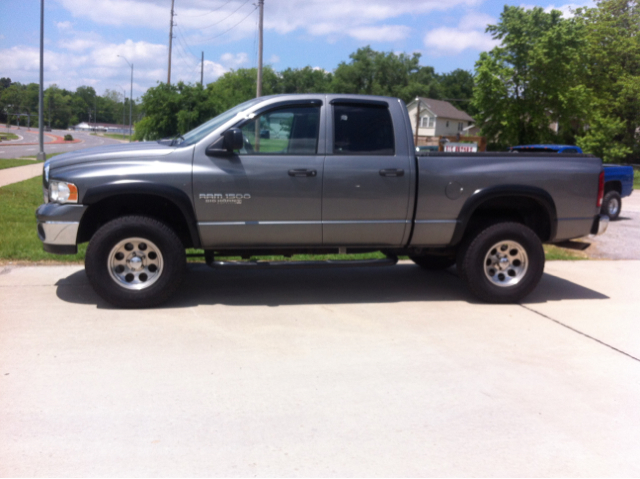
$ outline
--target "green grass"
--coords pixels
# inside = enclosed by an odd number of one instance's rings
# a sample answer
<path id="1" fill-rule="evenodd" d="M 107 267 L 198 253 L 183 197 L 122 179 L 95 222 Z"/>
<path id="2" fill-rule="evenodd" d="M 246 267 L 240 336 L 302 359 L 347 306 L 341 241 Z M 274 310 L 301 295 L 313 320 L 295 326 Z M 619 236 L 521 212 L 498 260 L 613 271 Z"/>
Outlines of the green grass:
<path id="1" fill-rule="evenodd" d="M 0 159 L 0 170 L 8 168 L 30 165 L 36 163 L 41 163 L 41 161 L 37 161 L 35 157 L 23 157 L 16 159 Z M 46 158 L 48 159 L 54 156 L 58 155 L 63 153 L 52 153 L 50 154 L 46 154 Z"/>
<path id="2" fill-rule="evenodd" d="M 42 181 L 40 176 L 0 188 L 0 260 L 48 261 L 73 262 L 82 261 L 87 245 L 80 245 L 78 255 L 52 255 L 43 251 L 42 244 L 37 235 L 37 222 L 35 216 L 35 211 L 42 202 Z"/>
<path id="3" fill-rule="evenodd" d="M 8 168 L 23 166 L 30 165 L 36 163 L 40 163 L 42 162 L 30 159 L 0 159 L 0 170 Z"/>
<path id="4" fill-rule="evenodd" d="M 16 140 L 19 139 L 19 136 L 15 134 L 11 133 L 4 133 L 0 132 L 0 137 L 2 141 Z"/>
<path id="5" fill-rule="evenodd" d="M 69 262 L 83 262 L 87 244 L 80 244 L 77 255 L 52 255 L 43 251 L 42 244 L 37 235 L 35 211 L 42 202 L 42 185 L 40 176 L 0 188 L 0 260 L 7 261 L 28 261 L 33 262 L 46 261 Z M 265 261 L 308 261 L 325 259 L 340 260 L 381 259 L 385 257 L 381 252 L 349 255 L 294 255 L 291 259 L 280 256 L 257 257 L 251 258 Z M 586 259 L 586 254 L 549 245 L 545 245 L 546 260 L 573 260 Z M 195 254 L 203 254 L 202 250 L 191 250 L 186 253 Z M 204 258 L 189 258 L 194 262 L 202 262 Z M 241 258 L 235 257 L 225 257 L 229 260 Z"/>
<path id="6" fill-rule="evenodd" d="M 634 168 L 634 173 L 633 188 L 636 189 L 640 189 L 640 169 Z"/>
<path id="7" fill-rule="evenodd" d="M 110 133 L 106 133 L 101 136 L 121 140 L 128 140 L 130 137 L 130 135 L 126 134 L 124 135 L 124 139 L 122 134 Z"/>

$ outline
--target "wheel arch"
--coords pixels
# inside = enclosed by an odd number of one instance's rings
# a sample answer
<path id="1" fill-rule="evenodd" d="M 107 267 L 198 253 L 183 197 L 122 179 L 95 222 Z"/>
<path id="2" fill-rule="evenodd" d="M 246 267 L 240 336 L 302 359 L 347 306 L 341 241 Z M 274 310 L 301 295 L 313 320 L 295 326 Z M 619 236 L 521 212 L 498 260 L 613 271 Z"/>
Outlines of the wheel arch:
<path id="1" fill-rule="evenodd" d="M 194 210 L 190 200 L 185 192 L 172 186 L 136 182 L 132 183 L 103 185 L 87 189 L 81 202 L 89 207 L 81 219 L 77 243 L 88 242 L 95 232 L 104 224 L 118 217 L 129 215 L 142 215 L 151 217 L 163 222 L 173 228 L 185 246 L 197 248 L 201 246 Z"/>
<path id="2" fill-rule="evenodd" d="M 622 182 L 618 180 L 613 180 L 611 181 L 607 181 L 605 184 L 605 188 L 604 192 L 605 194 L 611 191 L 615 191 L 619 193 L 621 196 L 622 192 Z"/>
<path id="3" fill-rule="evenodd" d="M 482 189 L 475 192 L 468 198 L 461 209 L 452 239 L 452 244 L 457 244 L 461 242 L 465 234 L 483 224 L 490 224 L 505 221 L 512 221 L 524 224 L 532 229 L 538 235 L 542 242 L 551 241 L 556 236 L 557 228 L 557 213 L 554 200 L 548 192 L 540 188 L 523 185 L 504 185 Z"/>

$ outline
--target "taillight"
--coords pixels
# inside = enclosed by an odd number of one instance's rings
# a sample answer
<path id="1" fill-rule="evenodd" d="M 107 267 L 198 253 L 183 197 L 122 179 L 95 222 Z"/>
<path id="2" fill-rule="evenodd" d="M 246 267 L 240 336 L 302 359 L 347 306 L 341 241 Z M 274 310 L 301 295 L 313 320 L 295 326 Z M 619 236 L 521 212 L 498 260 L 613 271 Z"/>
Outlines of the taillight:
<path id="1" fill-rule="evenodd" d="M 604 194 L 604 171 L 601 171 L 599 175 L 598 189 L 597 206 L 599 209 L 602 205 Z"/>

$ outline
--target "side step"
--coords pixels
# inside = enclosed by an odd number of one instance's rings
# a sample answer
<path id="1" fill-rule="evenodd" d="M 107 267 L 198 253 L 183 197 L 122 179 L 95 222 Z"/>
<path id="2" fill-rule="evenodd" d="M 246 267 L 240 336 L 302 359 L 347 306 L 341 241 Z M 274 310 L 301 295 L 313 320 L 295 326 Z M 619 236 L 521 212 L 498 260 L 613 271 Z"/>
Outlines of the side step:
<path id="1" fill-rule="evenodd" d="M 377 260 L 337 260 L 315 261 L 218 261 L 206 262 L 211 267 L 215 269 L 221 268 L 246 269 L 266 269 L 270 268 L 285 269 L 324 268 L 364 267 L 394 266 L 398 261 L 397 257 Z"/>

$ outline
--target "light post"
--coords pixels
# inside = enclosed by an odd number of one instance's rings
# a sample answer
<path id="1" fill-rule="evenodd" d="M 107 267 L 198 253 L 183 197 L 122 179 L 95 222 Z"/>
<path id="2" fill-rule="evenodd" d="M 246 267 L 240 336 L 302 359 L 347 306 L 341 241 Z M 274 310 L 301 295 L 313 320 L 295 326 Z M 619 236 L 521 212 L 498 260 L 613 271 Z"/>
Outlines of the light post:
<path id="1" fill-rule="evenodd" d="M 125 133 L 124 129 L 125 121 L 125 114 L 126 96 L 126 92 L 125 88 L 121 87 L 119 88 L 122 89 L 123 93 L 123 124 L 122 122 L 123 129 L 123 133 L 122 131 L 123 137 L 123 141 L 125 138 Z"/>
<path id="2" fill-rule="evenodd" d="M 130 114 L 129 129 L 130 141 L 131 143 L 132 131 L 132 97 L 133 75 L 133 64 L 128 61 L 124 56 L 118 55 L 118 57 L 123 58 L 131 68 L 131 77 L 130 98 Z"/>
<path id="3" fill-rule="evenodd" d="M 39 106 L 38 118 L 39 122 L 39 151 L 36 158 L 40 161 L 46 160 L 46 155 L 44 151 L 44 136 L 43 113 L 43 85 L 44 77 L 43 73 L 44 57 L 43 53 L 44 47 L 44 0 L 41 0 L 40 25 L 40 59 L 39 82 L 39 98 L 38 102 Z"/>

